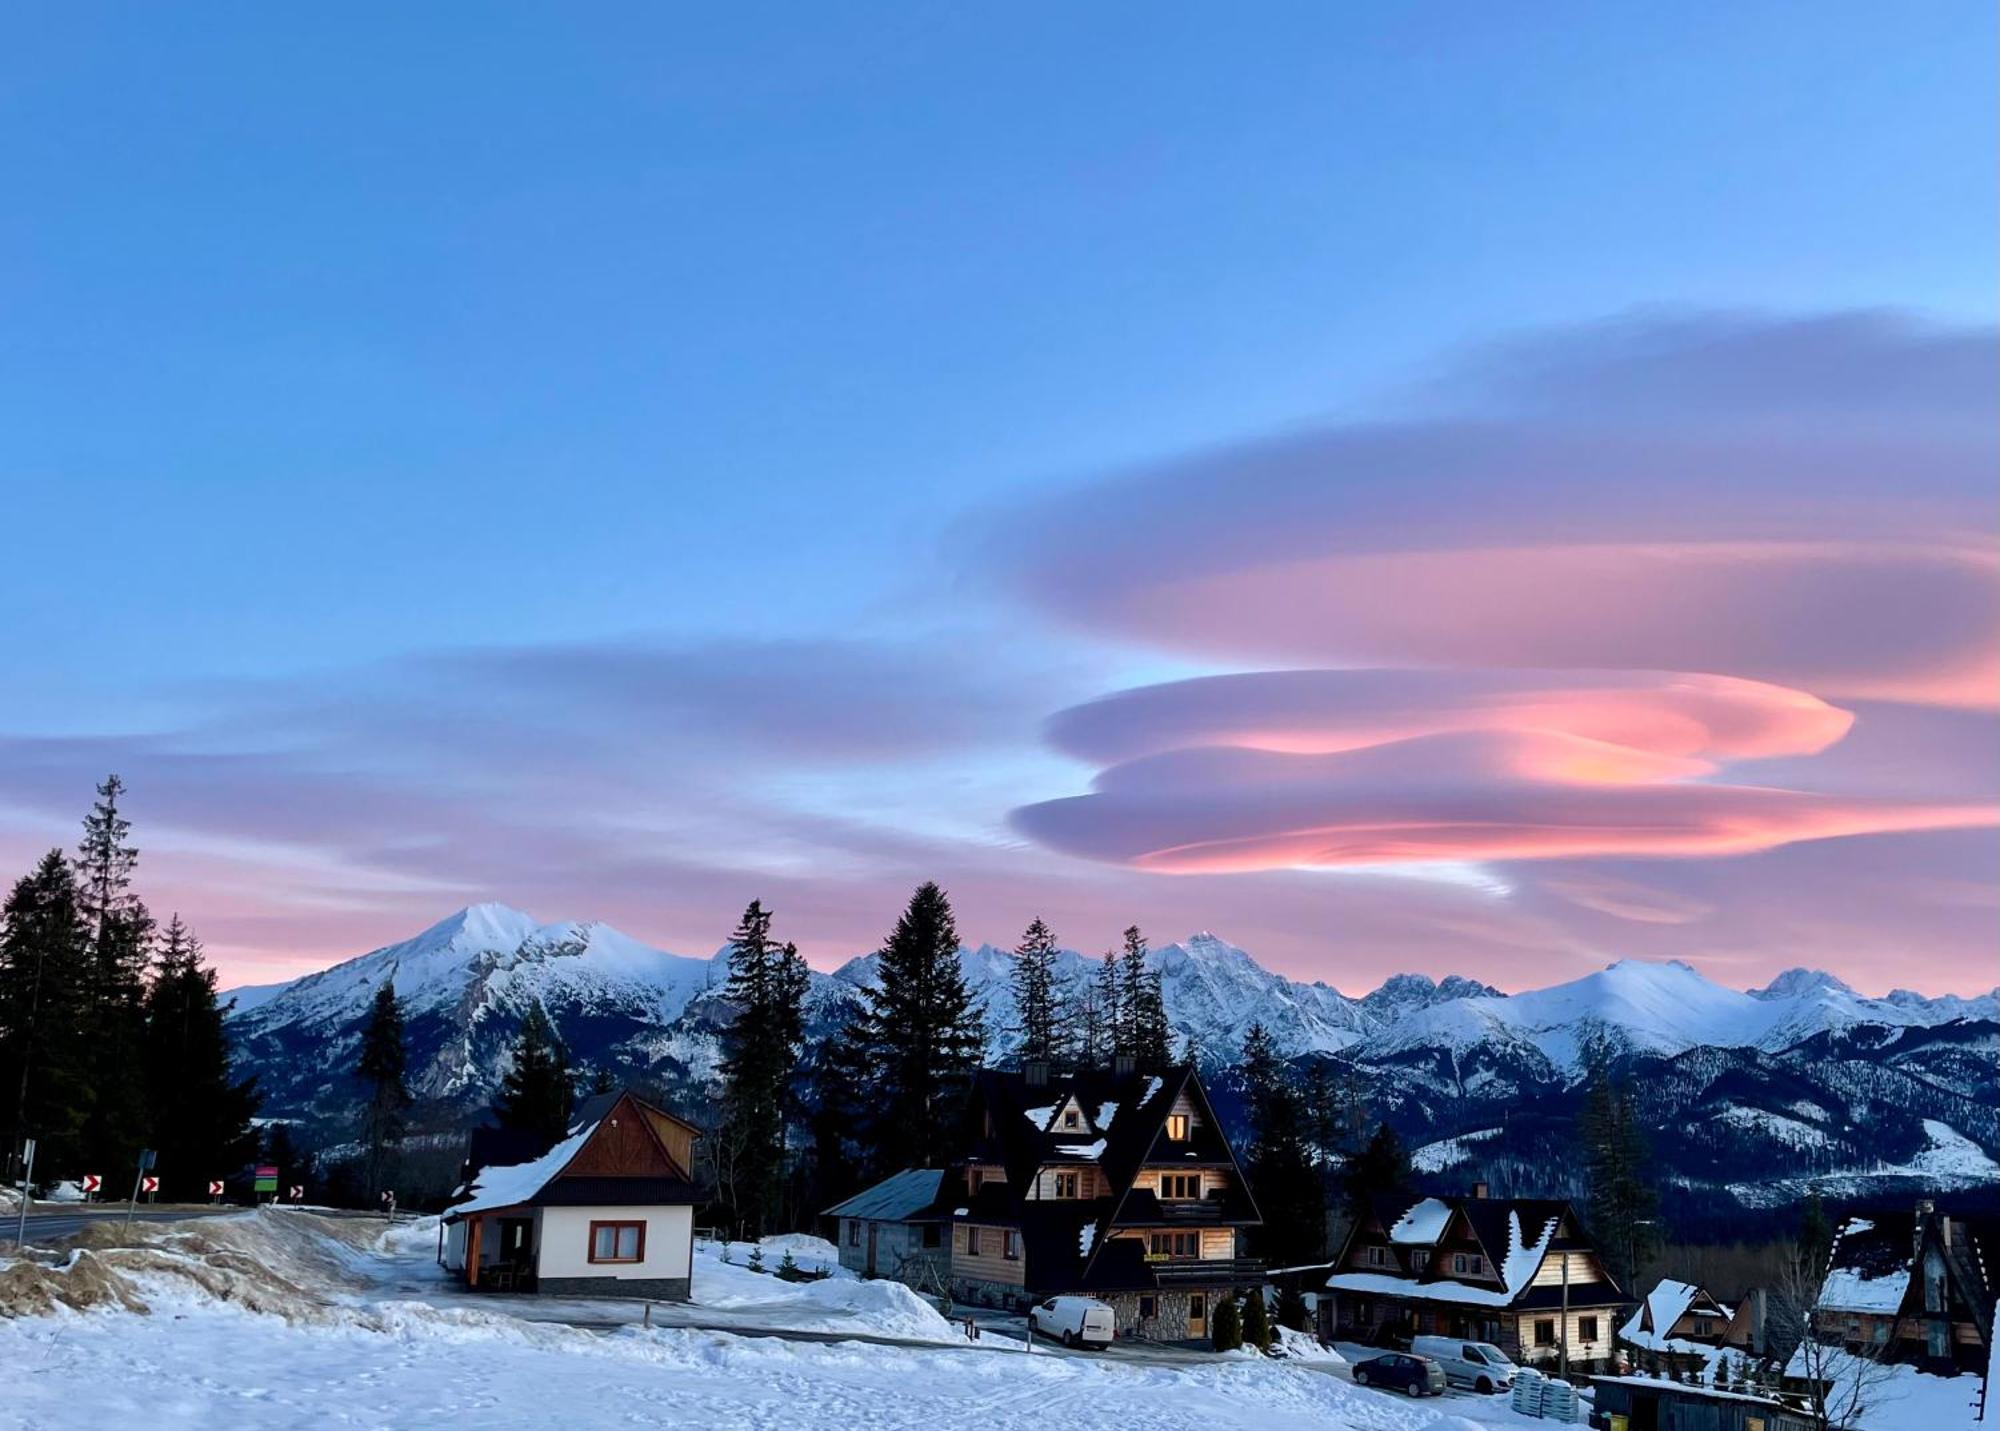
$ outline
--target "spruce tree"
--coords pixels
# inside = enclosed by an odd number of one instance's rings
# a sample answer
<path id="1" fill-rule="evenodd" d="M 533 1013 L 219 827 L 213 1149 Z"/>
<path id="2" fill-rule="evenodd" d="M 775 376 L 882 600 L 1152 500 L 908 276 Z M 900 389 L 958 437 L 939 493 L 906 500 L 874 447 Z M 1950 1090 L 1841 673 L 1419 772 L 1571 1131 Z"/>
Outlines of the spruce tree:
<path id="1" fill-rule="evenodd" d="M 734 1010 L 722 1038 L 723 1124 L 715 1155 L 726 1201 L 733 1207 L 742 1236 L 761 1237 L 776 1224 L 788 1171 L 788 1130 L 797 1113 L 793 1089 L 804 1033 L 804 997 L 808 984 L 807 970 L 794 945 L 777 945 L 771 936 L 771 914 L 752 900 L 731 937 L 726 998 Z"/>
<path id="2" fill-rule="evenodd" d="M 1213 1307 L 1210 1321 L 1211 1341 L 1214 1350 L 1221 1352 L 1240 1349 L 1243 1344 L 1243 1326 L 1241 1312 L 1234 1298 L 1226 1296 L 1219 1299 Z"/>
<path id="3" fill-rule="evenodd" d="M 1800 1261 L 1815 1285 L 1824 1279 L 1834 1234 L 1819 1193 L 1813 1190 L 1808 1195 L 1802 1211 L 1798 1248 Z"/>
<path id="4" fill-rule="evenodd" d="M 1011 975 L 1017 1018 L 1016 1031 L 1021 1039 L 1019 1053 L 1023 1060 L 1057 1061 L 1062 1052 L 1061 1042 L 1063 1033 L 1055 971 L 1057 943 L 1047 924 L 1037 916 L 1027 928 L 1016 950 Z"/>
<path id="5" fill-rule="evenodd" d="M 874 1084 L 866 1007 L 856 1009 L 819 1044 L 810 1077 L 811 1095 L 808 1134 L 811 1144 L 811 1206 L 825 1207 L 846 1199 L 872 1181 L 877 1168 L 871 1140 L 871 1094 Z"/>
<path id="6" fill-rule="evenodd" d="M 877 1113 L 871 1140 L 880 1166 L 892 1171 L 906 1167 L 942 1167 L 951 1156 L 958 1117 L 984 1047 L 983 1015 L 965 983 L 954 917 L 946 893 L 931 881 L 917 888 L 879 955 L 879 984 L 866 990 L 865 1036 L 877 1088 Z"/>
<path id="7" fill-rule="evenodd" d="M 25 1136 L 38 1141 L 37 1174 L 42 1179 L 81 1171 L 82 1137 L 89 1110 L 89 1053 L 86 1024 L 89 1011 L 90 965 L 89 936 L 73 871 L 61 850 L 51 850 L 30 874 L 17 881 L 0 911 L 0 1113 L 7 1127 L 6 1151 L 11 1155 Z"/>
<path id="8" fill-rule="evenodd" d="M 86 819 L 76 861 L 78 896 L 90 943 L 88 998 L 84 1029 L 89 1055 L 89 1108 L 83 1133 L 83 1157 L 113 1176 L 133 1167 L 146 1135 L 148 1093 L 144 1066 L 145 992 L 155 925 L 130 886 L 139 851 L 129 843 L 130 823 L 119 805 L 124 785 L 114 773 L 97 787 L 97 800 Z"/>
<path id="9" fill-rule="evenodd" d="M 1133 1056 L 1140 1068 L 1163 1069 L 1171 1060 L 1171 1031 L 1168 1025 L 1159 973 L 1147 968 L 1147 941 L 1136 924 L 1123 931 L 1123 953 L 1118 966 L 1119 1030 L 1116 1051 Z"/>
<path id="10" fill-rule="evenodd" d="M 308 1186 L 313 1182 L 315 1170 L 313 1157 L 299 1148 L 291 1130 L 291 1124 L 284 1121 L 274 1121 L 266 1126 L 259 1155 L 262 1161 L 277 1168 L 280 1188 L 288 1189 L 293 1186 Z"/>
<path id="11" fill-rule="evenodd" d="M 1259 1351 L 1267 1351 L 1273 1338 L 1268 1308 L 1260 1289 L 1253 1288 L 1246 1294 L 1243 1304 L 1241 1333 L 1243 1344 Z"/>
<path id="12" fill-rule="evenodd" d="M 209 1179 L 225 1177 L 254 1153 L 256 1140 L 250 1122 L 261 1100 L 252 1077 L 233 1077 L 214 971 L 204 964 L 200 943 L 175 914 L 162 935 L 156 970 L 145 1000 L 145 1078 L 151 1146 L 158 1152 L 157 1171 L 168 1199 L 192 1200 L 202 1195 Z"/>
<path id="13" fill-rule="evenodd" d="M 1121 1005 L 1119 967 L 1115 953 L 1106 951 L 1093 982 L 1091 992 L 1092 1028 L 1096 1036 L 1084 1062 L 1089 1065 L 1108 1065 L 1115 1054 L 1126 1051 L 1123 1045 L 1121 1032 L 1125 1022 Z"/>
<path id="14" fill-rule="evenodd" d="M 405 1040 L 403 1015 L 392 981 L 385 981 L 375 996 L 362 1035 L 356 1075 L 363 1085 L 364 1098 L 361 1117 L 362 1171 L 365 1194 L 370 1201 L 389 1187 L 400 1143 L 407 1132 L 407 1111 L 412 1101 L 406 1081 L 408 1055 Z"/>
<path id="15" fill-rule="evenodd" d="M 1310 1148 L 1301 1101 L 1289 1083 L 1267 1031 L 1259 1021 L 1246 1032 L 1242 1070 L 1251 1129 L 1249 1153 L 1250 1180 L 1264 1218 L 1259 1236 L 1268 1262 L 1296 1264 L 1325 1255 L 1326 1190 Z"/>
<path id="16" fill-rule="evenodd" d="M 518 1132 L 539 1143 L 544 1150 L 561 1141 L 568 1131 L 573 1099 L 573 1085 L 566 1051 L 540 1000 L 531 1001 L 516 1041 L 511 1066 L 504 1078 L 494 1106 L 495 1120 L 500 1127 Z"/>
<path id="17" fill-rule="evenodd" d="M 1617 1066 L 1615 1052 L 1607 1039 L 1591 1039 L 1584 1048 L 1585 1098 L 1580 1124 L 1588 1189 L 1588 1219 L 1603 1249 L 1607 1270 L 1619 1286 L 1628 1288 L 1654 1243 L 1653 1230 L 1657 1199 L 1649 1177 L 1649 1153 L 1629 1085 Z"/>
<path id="18" fill-rule="evenodd" d="M 1407 1191 L 1413 1180 L 1413 1171 L 1408 1154 L 1401 1140 L 1385 1122 L 1379 1124 L 1367 1144 L 1346 1166 L 1342 1180 L 1345 1202 L 1351 1215 L 1358 1218 L 1365 1215 L 1373 1198 Z"/>

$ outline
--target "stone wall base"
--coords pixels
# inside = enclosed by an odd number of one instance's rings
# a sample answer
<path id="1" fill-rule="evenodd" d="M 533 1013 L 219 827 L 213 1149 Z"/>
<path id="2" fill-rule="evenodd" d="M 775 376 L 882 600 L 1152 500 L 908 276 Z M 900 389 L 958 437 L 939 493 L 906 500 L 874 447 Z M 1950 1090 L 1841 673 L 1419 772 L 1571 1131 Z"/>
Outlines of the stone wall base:
<path id="1" fill-rule="evenodd" d="M 556 1296 L 641 1298 L 662 1301 L 687 1301 L 691 1297 L 690 1278 L 543 1277 L 538 1280 L 536 1289 L 539 1294 Z"/>

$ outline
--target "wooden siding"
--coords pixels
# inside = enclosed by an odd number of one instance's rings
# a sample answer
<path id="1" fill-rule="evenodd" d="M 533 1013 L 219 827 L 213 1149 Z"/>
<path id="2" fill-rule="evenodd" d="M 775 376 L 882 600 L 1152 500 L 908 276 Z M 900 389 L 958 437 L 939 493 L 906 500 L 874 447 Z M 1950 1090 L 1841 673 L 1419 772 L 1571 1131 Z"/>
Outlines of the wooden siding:
<path id="1" fill-rule="evenodd" d="M 1028 1197 L 1037 1200 L 1057 1200 L 1055 1173 L 1075 1172 L 1078 1176 L 1078 1199 L 1090 1199 L 1114 1195 L 1109 1179 L 1098 1165 L 1091 1163 L 1049 1164 L 1038 1170 Z"/>
<path id="2" fill-rule="evenodd" d="M 1232 1228 L 1200 1228 L 1200 1259 L 1205 1260 L 1227 1260 L 1236 1257 L 1236 1230 Z M 1154 1230 L 1164 1231 L 1169 1229 L 1132 1229 L 1113 1232 L 1112 1237 L 1138 1240 L 1145 1244 Z M 1182 1228 L 1171 1230 L 1186 1231 L 1198 1230 Z"/>
<path id="3" fill-rule="evenodd" d="M 647 1121 L 670 1157 L 678 1166 L 679 1175 L 691 1181 L 693 1162 L 693 1144 L 697 1130 L 690 1125 L 661 1111 L 650 1109 L 642 1109 Z"/>
<path id="4" fill-rule="evenodd" d="M 563 1176 L 676 1177 L 685 1176 L 657 1141 L 642 1110 L 629 1099 L 619 1100 L 563 1171 Z"/>
<path id="5" fill-rule="evenodd" d="M 1192 1174 L 1199 1177 L 1202 1196 L 1227 1189 L 1233 1180 L 1227 1171 L 1211 1168 L 1189 1168 L 1165 1165 L 1142 1167 L 1134 1179 L 1133 1186 L 1158 1194 L 1161 1175 L 1165 1173 Z"/>
<path id="6" fill-rule="evenodd" d="M 1564 1263 L 1568 1264 L 1568 1279 L 1571 1287 L 1604 1280 L 1596 1257 L 1588 1252 L 1570 1251 L 1548 1253 L 1532 1280 L 1532 1285 L 1559 1286 L 1564 1281 L 1563 1273 Z"/>
<path id="7" fill-rule="evenodd" d="M 962 1224 L 952 1230 L 951 1272 L 954 1278 L 970 1278 L 1012 1286 L 1025 1286 L 1025 1260 L 1017 1233 L 1017 1256 L 1011 1259 L 1004 1256 L 1004 1239 L 1008 1230 L 996 1225 Z M 979 1250 L 976 1254 L 965 1251 L 968 1233 L 976 1230 L 979 1242 Z"/>

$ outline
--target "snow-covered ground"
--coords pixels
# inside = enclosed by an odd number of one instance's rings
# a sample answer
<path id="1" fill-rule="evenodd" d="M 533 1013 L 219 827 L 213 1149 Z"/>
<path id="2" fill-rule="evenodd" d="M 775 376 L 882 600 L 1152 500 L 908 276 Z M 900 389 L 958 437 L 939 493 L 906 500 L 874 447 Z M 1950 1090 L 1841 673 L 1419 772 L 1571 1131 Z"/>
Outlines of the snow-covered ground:
<path id="1" fill-rule="evenodd" d="M 413 1294 L 435 1249 L 435 1226 L 355 1223 L 270 1211 L 145 1232 L 147 1246 L 135 1251 L 95 1250 L 51 1260 L 50 1281 L 108 1269 L 144 1302 L 146 1312 L 123 1309 L 119 1299 L 0 1320 L 0 1365 L 10 1372 L 0 1402 L 0 1429 L 132 1424 L 159 1431 L 247 1422 L 300 1428 L 612 1426 L 933 1428 L 948 1425 L 1089 1428 L 1352 1427 L 1362 1431 L 1523 1431 L 1530 1423 L 1491 1398 L 1417 1402 L 1352 1386 L 1331 1362 L 1315 1365 L 1232 1355 L 1180 1365 L 1040 1353 L 989 1336 L 978 1344 L 905 1347 L 850 1341 L 803 1343 L 710 1330 L 625 1326 L 606 1332 L 528 1321 L 504 1311 L 505 1298 Z M 795 1313 L 872 1317 L 882 1285 L 840 1276 L 793 1285 L 725 1263 L 715 1246 L 696 1264 L 696 1297 L 784 1316 L 773 1304 L 796 1294 Z M 0 1267 L 0 1286 L 28 1269 Z M 783 1246 L 765 1250 L 774 1266 Z"/>

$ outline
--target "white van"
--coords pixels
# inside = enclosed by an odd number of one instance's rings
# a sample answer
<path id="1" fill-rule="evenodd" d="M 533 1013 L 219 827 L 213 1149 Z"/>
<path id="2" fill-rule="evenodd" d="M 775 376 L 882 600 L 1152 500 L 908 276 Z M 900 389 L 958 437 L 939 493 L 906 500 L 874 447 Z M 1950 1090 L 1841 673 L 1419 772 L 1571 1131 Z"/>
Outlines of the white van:
<path id="1" fill-rule="evenodd" d="M 1108 1346 L 1115 1338 L 1115 1314 L 1112 1307 L 1096 1299 L 1082 1296 L 1056 1296 L 1034 1306 L 1029 1315 L 1031 1333 L 1057 1338 L 1065 1346 Z"/>
<path id="2" fill-rule="evenodd" d="M 1450 1383 L 1470 1387 L 1482 1393 L 1503 1392 L 1510 1387 L 1518 1369 L 1501 1349 L 1489 1343 L 1436 1336 L 1413 1337 L 1411 1349 L 1414 1353 L 1429 1357 L 1441 1364 Z"/>

